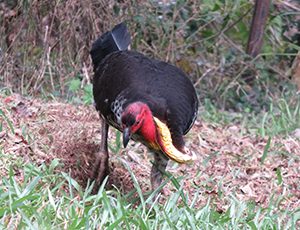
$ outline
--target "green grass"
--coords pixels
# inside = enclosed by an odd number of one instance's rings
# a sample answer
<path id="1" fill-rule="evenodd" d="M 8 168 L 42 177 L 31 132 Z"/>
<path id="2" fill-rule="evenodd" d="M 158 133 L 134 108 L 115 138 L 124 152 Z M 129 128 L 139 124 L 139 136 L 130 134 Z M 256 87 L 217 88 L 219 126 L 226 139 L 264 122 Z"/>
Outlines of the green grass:
<path id="1" fill-rule="evenodd" d="M 184 191 L 176 178 L 170 180 L 178 190 L 170 196 L 164 204 L 152 201 L 153 196 L 144 198 L 138 183 L 131 171 L 131 175 L 138 192 L 138 202 L 133 204 L 128 201 L 131 195 L 125 195 L 116 190 L 107 190 L 102 186 L 96 195 L 91 195 L 92 185 L 85 188 L 80 187 L 77 182 L 65 173 L 55 173 L 55 169 L 60 165 L 58 160 L 54 160 L 49 166 L 43 165 L 38 166 L 31 164 L 25 165 L 21 171 L 24 175 L 24 182 L 17 181 L 11 168 L 8 176 L 2 178 L 0 189 L 0 225 L 2 229 L 120 229 L 295 229 L 296 222 L 300 217 L 300 209 L 291 212 L 278 210 L 278 204 L 275 200 L 268 208 L 261 208 L 251 203 L 245 203 L 240 201 L 233 196 L 229 198 L 230 205 L 226 212 L 218 213 L 209 200 L 203 207 L 198 208 L 194 206 L 200 194 L 189 194 Z M 184 202 L 176 202 L 181 198 Z"/>
<path id="2" fill-rule="evenodd" d="M 258 129 L 259 134 L 264 137 L 265 136 L 270 136 L 280 134 L 286 135 L 292 133 L 296 129 L 300 127 L 300 101 L 298 96 L 296 101 L 289 102 L 285 99 L 280 99 L 270 105 L 269 111 L 265 112 L 261 121 L 261 125 Z"/>
<path id="3" fill-rule="evenodd" d="M 235 112 L 223 111 L 219 109 L 209 100 L 204 100 L 204 106 L 202 110 L 200 110 L 200 118 L 208 122 L 225 125 L 228 125 L 238 123 L 242 124 L 242 127 L 260 136 L 265 137 L 273 136 L 278 135 L 286 136 L 292 134 L 296 129 L 300 128 L 300 96 L 296 94 L 292 97 L 282 97 L 271 102 L 267 110 L 262 109 L 258 113 L 247 109 L 241 112 Z"/>

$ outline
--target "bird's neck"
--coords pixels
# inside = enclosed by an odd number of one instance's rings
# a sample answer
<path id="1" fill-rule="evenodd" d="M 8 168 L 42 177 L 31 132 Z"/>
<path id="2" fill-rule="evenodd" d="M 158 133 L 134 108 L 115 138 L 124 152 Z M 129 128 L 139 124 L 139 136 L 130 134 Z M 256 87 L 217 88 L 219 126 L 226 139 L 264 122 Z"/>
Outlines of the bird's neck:
<path id="1" fill-rule="evenodd" d="M 145 111 L 144 120 L 142 125 L 140 129 L 139 130 L 139 134 L 144 138 L 147 143 L 153 147 L 155 147 L 152 145 L 156 145 L 157 141 L 157 134 L 155 122 L 154 122 L 151 110 L 147 107 L 147 108 Z"/>

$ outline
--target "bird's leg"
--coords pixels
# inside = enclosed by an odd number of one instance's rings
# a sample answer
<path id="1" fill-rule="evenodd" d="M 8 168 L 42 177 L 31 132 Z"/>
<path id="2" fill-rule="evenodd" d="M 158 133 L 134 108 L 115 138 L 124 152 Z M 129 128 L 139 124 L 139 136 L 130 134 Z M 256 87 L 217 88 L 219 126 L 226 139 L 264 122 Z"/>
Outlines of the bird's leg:
<path id="1" fill-rule="evenodd" d="M 162 183 L 163 175 L 165 172 L 167 166 L 168 160 L 168 159 L 161 151 L 160 153 L 154 152 L 154 163 L 151 170 L 151 183 L 152 189 L 153 191 L 158 188 L 161 184 Z"/>
<path id="2" fill-rule="evenodd" d="M 95 179 L 95 183 L 94 192 L 97 193 L 98 191 L 100 186 L 105 178 L 109 173 L 109 167 L 108 162 L 109 158 L 107 141 L 108 137 L 108 131 L 109 127 L 107 123 L 105 122 L 103 118 L 101 118 L 101 140 L 100 149 L 97 153 L 96 157 L 96 161 L 93 176 L 94 181 Z"/>

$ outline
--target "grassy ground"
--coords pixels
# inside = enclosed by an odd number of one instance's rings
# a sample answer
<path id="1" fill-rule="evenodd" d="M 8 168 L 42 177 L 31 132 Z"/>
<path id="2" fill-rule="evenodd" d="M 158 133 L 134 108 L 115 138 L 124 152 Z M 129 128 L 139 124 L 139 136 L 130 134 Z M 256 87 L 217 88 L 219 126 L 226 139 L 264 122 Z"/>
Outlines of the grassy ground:
<path id="1" fill-rule="evenodd" d="M 111 171 L 106 188 L 102 187 L 96 196 L 91 194 L 92 185 L 89 180 L 96 151 L 99 143 L 99 124 L 97 115 L 92 106 L 74 105 L 59 101 L 47 101 L 39 99 L 25 98 L 17 94 L 2 93 L 0 100 L 0 109 L 1 126 L 0 130 L 1 156 L 0 160 L 2 180 L 0 186 L 0 221 L 2 228 L 59 229 L 216 229 L 295 229 L 299 225 L 300 215 L 299 190 L 300 148 L 298 131 L 300 115 L 299 100 L 287 103 L 283 98 L 270 112 L 256 115 L 223 112 L 213 108 L 208 102 L 201 110 L 200 116 L 190 134 L 186 137 L 188 147 L 198 155 L 198 160 L 191 165 L 169 164 L 164 187 L 166 195 L 161 195 L 159 199 L 153 202 L 152 198 L 154 194 L 149 191 L 149 175 L 151 164 L 151 155 L 139 144 L 132 142 L 126 150 L 120 148 L 120 136 L 113 129 L 110 133 Z M 279 106 L 285 106 L 286 110 L 277 110 Z"/>

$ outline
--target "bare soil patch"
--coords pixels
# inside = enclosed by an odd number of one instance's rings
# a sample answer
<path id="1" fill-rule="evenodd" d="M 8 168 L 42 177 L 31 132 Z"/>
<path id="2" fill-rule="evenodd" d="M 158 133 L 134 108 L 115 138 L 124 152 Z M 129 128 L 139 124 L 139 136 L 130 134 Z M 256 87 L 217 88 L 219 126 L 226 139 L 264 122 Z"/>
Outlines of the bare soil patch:
<path id="1" fill-rule="evenodd" d="M 264 207 L 269 206 L 273 202 L 280 202 L 279 208 L 292 210 L 300 207 L 300 141 L 293 137 L 280 137 L 272 138 L 268 154 L 262 165 L 261 160 L 268 140 L 251 134 L 240 135 L 242 127 L 238 124 L 233 124 L 229 126 L 214 125 L 203 122 L 199 118 L 194 127 L 186 137 L 187 146 L 198 155 L 198 160 L 190 165 L 179 165 L 170 161 L 167 171 L 176 177 L 183 177 L 181 182 L 185 192 L 192 196 L 198 191 L 199 195 L 197 205 L 204 205 L 209 197 L 220 211 L 226 210 L 229 204 L 227 197 L 234 196 L 241 200 L 251 201 Z M 10 157 L 0 159 L 0 173 L 2 177 L 8 174 L 6 164 L 14 164 L 14 160 L 22 158 L 25 163 L 33 162 L 37 164 L 48 163 L 57 158 L 64 164 L 59 170 L 69 173 L 84 187 L 92 173 L 96 153 L 99 147 L 100 135 L 100 124 L 98 115 L 92 106 L 77 106 L 55 101 L 47 102 L 37 99 L 25 98 L 16 94 L 6 97 L 0 96 L 0 108 L 5 115 L 0 117 L 3 127 L 0 133 L 0 142 L 4 155 Z M 141 144 L 131 141 L 128 147 L 116 154 L 110 153 L 110 174 L 108 185 L 118 188 L 125 195 L 134 189 L 132 178 L 121 161 L 126 161 L 135 174 L 145 194 L 150 188 L 150 182 L 151 154 Z M 166 188 L 166 193 L 170 193 L 176 189 L 170 181 Z M 22 173 L 19 168 L 15 168 L 16 177 L 22 181 Z M 110 143 L 114 142 L 115 131 L 110 128 Z"/>

